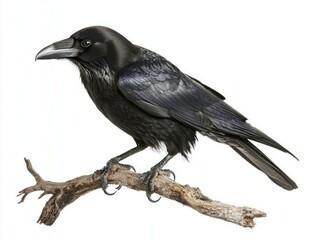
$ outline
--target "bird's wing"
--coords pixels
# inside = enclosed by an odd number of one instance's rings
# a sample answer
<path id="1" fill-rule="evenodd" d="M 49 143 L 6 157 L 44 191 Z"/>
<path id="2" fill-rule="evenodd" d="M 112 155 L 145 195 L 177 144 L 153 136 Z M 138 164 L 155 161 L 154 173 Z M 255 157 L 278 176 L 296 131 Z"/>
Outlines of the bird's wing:
<path id="1" fill-rule="evenodd" d="M 145 111 L 150 114 L 158 117 L 173 118 L 203 133 L 217 133 L 222 136 L 223 134 L 237 136 L 244 138 L 252 139 L 271 146 L 281 150 L 287 152 L 283 147 L 266 135 L 246 122 L 246 118 L 241 114 L 223 101 L 225 99 L 221 94 L 201 83 L 197 80 L 186 75 L 164 58 L 154 53 L 150 52 L 151 54 L 143 57 L 138 61 L 128 66 L 121 71 L 119 75 L 118 84 L 119 89 L 125 97 Z"/>

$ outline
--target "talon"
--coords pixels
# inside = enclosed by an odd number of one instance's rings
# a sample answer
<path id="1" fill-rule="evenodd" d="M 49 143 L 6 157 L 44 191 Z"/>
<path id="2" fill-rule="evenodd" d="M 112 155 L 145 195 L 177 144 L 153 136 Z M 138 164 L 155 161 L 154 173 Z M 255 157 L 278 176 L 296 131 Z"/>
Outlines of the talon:
<path id="1" fill-rule="evenodd" d="M 175 173 L 171 170 L 167 169 L 158 169 L 157 167 L 153 167 L 149 172 L 144 173 L 143 180 L 143 181 L 147 186 L 146 195 L 149 201 L 155 203 L 157 202 L 162 198 L 160 197 L 154 201 L 151 197 L 151 196 L 154 192 L 154 181 L 155 179 L 159 174 L 164 175 L 169 177 L 172 175 L 174 182 L 176 178 L 176 177 Z"/>
<path id="2" fill-rule="evenodd" d="M 129 170 L 134 170 L 132 171 L 136 172 L 136 170 L 132 165 L 126 164 L 120 164 L 120 165 L 125 167 Z"/>
<path id="3" fill-rule="evenodd" d="M 147 197 L 150 202 L 154 203 L 158 202 L 161 198 L 160 196 L 157 200 L 153 200 L 151 197 L 153 193 L 149 193 L 147 190 L 146 195 Z"/>
<path id="4" fill-rule="evenodd" d="M 176 180 L 176 176 L 174 172 L 170 170 L 171 175 L 173 176 L 173 180 L 175 181 Z"/>
<path id="5" fill-rule="evenodd" d="M 175 174 L 172 170 L 168 169 L 162 169 L 164 170 L 160 170 L 160 174 L 167 175 L 169 178 L 172 174 L 173 177 L 174 182 L 176 178 L 176 176 Z"/>
<path id="6" fill-rule="evenodd" d="M 114 195 L 117 191 L 117 189 L 115 192 L 111 193 L 107 192 L 108 184 L 107 178 L 109 174 L 111 166 L 113 165 L 113 159 L 111 159 L 111 160 L 107 162 L 106 166 L 105 166 L 101 169 L 102 173 L 102 189 L 105 194 L 110 196 Z"/>
<path id="7" fill-rule="evenodd" d="M 112 193 L 107 192 L 106 188 L 104 188 L 106 189 L 102 188 L 103 191 L 106 195 L 111 196 L 115 194 L 118 190 L 116 190 Z"/>
<path id="8" fill-rule="evenodd" d="M 107 177 L 108 177 L 110 170 L 113 164 L 118 164 L 127 168 L 130 170 L 131 169 L 135 172 L 136 172 L 135 168 L 133 166 L 126 164 L 120 164 L 116 158 L 114 158 L 107 162 L 106 166 L 105 166 L 101 169 L 102 173 L 102 189 L 105 194 L 110 196 L 114 195 L 117 191 L 121 189 L 122 185 L 119 185 L 117 186 L 115 191 L 111 193 L 106 190 L 108 187 Z"/>
<path id="9" fill-rule="evenodd" d="M 154 180 L 158 174 L 158 170 L 156 169 L 151 169 L 150 171 L 143 174 L 143 182 L 147 185 L 146 194 L 147 197 L 149 201 L 154 203 L 158 202 L 161 198 L 160 196 L 159 199 L 155 200 L 154 201 L 151 197 L 152 193 L 153 195 L 154 189 Z"/>

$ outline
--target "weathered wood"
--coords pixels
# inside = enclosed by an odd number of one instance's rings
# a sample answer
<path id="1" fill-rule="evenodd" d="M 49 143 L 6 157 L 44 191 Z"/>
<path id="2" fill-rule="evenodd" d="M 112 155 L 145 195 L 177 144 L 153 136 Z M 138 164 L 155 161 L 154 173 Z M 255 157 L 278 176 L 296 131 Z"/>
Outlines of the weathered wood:
<path id="1" fill-rule="evenodd" d="M 266 213 L 250 207 L 240 207 L 234 206 L 210 199 L 202 194 L 199 188 L 193 188 L 187 185 L 182 185 L 163 175 L 158 175 L 154 181 L 155 193 L 167 198 L 177 201 L 205 215 L 234 223 L 244 227 L 254 227 L 255 223 L 253 219 L 257 217 L 265 217 Z M 92 174 L 81 176 L 65 182 L 60 183 L 43 180 L 41 176 L 35 171 L 31 164 L 30 160 L 25 159 L 26 164 L 28 171 L 32 174 L 36 181 L 35 185 L 26 188 L 20 191 L 18 196 L 23 195 L 19 203 L 23 202 L 28 194 L 37 191 L 43 191 L 39 198 L 47 194 L 52 194 L 52 196 L 47 202 L 37 222 L 47 225 L 52 225 L 56 220 L 63 209 L 70 204 L 83 195 L 93 190 L 101 188 L 102 182 L 102 172 L 98 171 Z M 112 168 L 108 177 L 108 183 L 121 185 L 135 190 L 142 191 L 146 191 L 146 186 L 143 181 L 143 174 L 132 172 L 124 166 L 116 164 Z"/>

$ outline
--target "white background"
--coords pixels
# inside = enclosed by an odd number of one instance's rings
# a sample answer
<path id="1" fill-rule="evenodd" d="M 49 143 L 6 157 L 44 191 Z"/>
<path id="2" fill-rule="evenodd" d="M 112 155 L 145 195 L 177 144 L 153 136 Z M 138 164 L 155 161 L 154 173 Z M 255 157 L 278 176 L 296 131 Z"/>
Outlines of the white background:
<path id="1" fill-rule="evenodd" d="M 319 4 L 315 1 L 123 1 L 92 0 L 56 1 L 32 0 L 28 1 L 2 0 L 0 8 L 1 27 L 0 44 L 0 111 L 0 155 L 1 185 L 0 239 L 150 239 L 281 239 L 318 239 L 318 139 L 318 88 L 317 83 L 319 75 Z M 88 194 L 64 209 L 55 224 L 50 227 L 35 223 L 48 197 L 38 200 L 39 193 L 32 193 L 23 204 L 18 205 L 17 191 L 33 184 L 34 180 L 25 168 L 23 157 L 30 158 L 35 168 L 47 180 L 64 181 L 83 174 L 88 174 L 103 166 L 107 160 L 134 146 L 132 139 L 112 125 L 95 107 L 82 86 L 77 69 L 66 60 L 34 61 L 34 57 L 39 50 L 55 41 L 69 37 L 75 31 L 91 25 L 105 25 L 118 31 L 134 43 L 156 51 L 177 65 L 180 69 L 212 87 L 226 96 L 227 102 L 249 118 L 249 122 L 271 136 L 299 157 L 299 162 L 287 154 L 259 145 L 264 152 L 298 183 L 300 189 L 289 192 L 278 187 L 229 148 L 201 136 L 188 162 L 178 156 L 167 165 L 177 174 L 177 181 L 201 188 L 204 193 L 212 198 L 233 204 L 251 206 L 267 212 L 268 218 L 258 219 L 255 229 L 247 229 L 225 222 L 204 216 L 180 204 L 164 199 L 156 204 L 150 203 L 143 192 L 132 191 L 125 188 L 112 197 L 108 197 L 98 190 Z M 146 171 L 165 155 L 165 151 L 158 152 L 146 150 L 125 161 L 135 166 L 140 173 Z"/>

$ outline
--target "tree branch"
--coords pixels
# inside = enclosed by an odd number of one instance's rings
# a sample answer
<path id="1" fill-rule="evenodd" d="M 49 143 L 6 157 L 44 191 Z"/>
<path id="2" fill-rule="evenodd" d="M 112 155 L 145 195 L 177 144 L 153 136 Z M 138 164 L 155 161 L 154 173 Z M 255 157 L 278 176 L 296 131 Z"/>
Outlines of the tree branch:
<path id="1" fill-rule="evenodd" d="M 155 189 L 155 193 L 172 200 L 178 201 L 184 205 L 188 206 L 205 215 L 234 223 L 244 227 L 254 227 L 255 223 L 253 220 L 256 217 L 265 217 L 266 213 L 250 207 L 238 207 L 212 200 L 202 194 L 199 188 L 193 188 L 187 185 L 182 185 L 172 180 L 166 176 L 160 175 L 154 180 Z M 52 196 L 47 202 L 37 222 L 47 225 L 52 225 L 58 217 L 63 208 L 70 204 L 83 195 L 96 189 L 101 188 L 102 182 L 102 171 L 96 171 L 94 174 L 81 176 L 65 182 L 60 183 L 43 180 L 41 176 L 35 171 L 31 164 L 30 160 L 25 159 L 27 170 L 32 174 L 36 181 L 35 185 L 26 188 L 20 191 L 18 196 L 22 195 L 21 199 L 19 203 L 23 202 L 29 193 L 36 191 L 44 191 L 39 197 L 40 198 L 47 194 L 52 194 Z M 143 174 L 132 172 L 122 165 L 114 164 L 108 177 L 108 184 L 118 184 L 135 190 L 142 191 L 146 191 L 146 185 L 142 182 Z"/>

